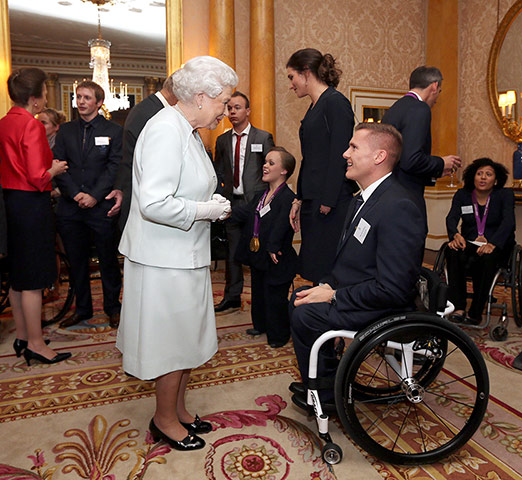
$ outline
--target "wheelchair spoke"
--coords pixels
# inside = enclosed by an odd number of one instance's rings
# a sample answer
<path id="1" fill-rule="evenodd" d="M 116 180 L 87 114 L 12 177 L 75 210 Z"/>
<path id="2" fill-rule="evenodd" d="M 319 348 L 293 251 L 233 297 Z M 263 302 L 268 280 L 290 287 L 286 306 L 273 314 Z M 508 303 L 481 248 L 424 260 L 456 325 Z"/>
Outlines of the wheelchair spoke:
<path id="1" fill-rule="evenodd" d="M 425 441 L 425 436 L 421 427 L 421 421 L 420 421 L 417 408 L 415 404 L 413 404 L 415 413 L 415 417 L 417 422 L 418 427 L 422 442 L 423 447 L 423 451 L 426 452 L 427 450 L 426 444 Z"/>
<path id="2" fill-rule="evenodd" d="M 411 405 L 409 405 L 408 408 L 408 410 L 404 416 L 402 424 L 401 424 L 396 436 L 392 447 L 392 451 L 395 450 L 395 447 L 403 429 L 407 419 L 411 410 Z"/>
<path id="3" fill-rule="evenodd" d="M 465 376 L 454 379 L 447 382 L 437 384 L 436 386 L 437 388 L 450 385 L 456 383 L 460 382 L 460 381 L 475 377 L 475 374 L 470 374 Z M 426 391 L 428 391 L 432 392 L 432 390 L 430 389 L 426 389 Z"/>
<path id="4" fill-rule="evenodd" d="M 427 392 L 435 397 L 451 401 L 459 405 L 461 405 L 471 409 L 473 408 L 473 404 L 469 404 L 458 400 L 453 397 L 448 395 L 440 394 L 430 390 L 426 390 L 426 394 Z"/>

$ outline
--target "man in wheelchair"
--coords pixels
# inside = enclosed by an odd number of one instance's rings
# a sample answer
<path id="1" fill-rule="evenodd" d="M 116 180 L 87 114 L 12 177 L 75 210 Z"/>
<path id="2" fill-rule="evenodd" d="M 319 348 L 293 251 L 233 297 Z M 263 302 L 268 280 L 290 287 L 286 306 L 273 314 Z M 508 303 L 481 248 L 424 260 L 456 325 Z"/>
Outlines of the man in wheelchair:
<path id="1" fill-rule="evenodd" d="M 294 382 L 290 386 L 293 402 L 300 407 L 307 409 L 306 391 L 307 387 L 310 350 L 315 340 L 322 334 L 330 330 L 359 330 L 388 315 L 414 309 L 415 287 L 421 269 L 425 238 L 423 217 L 414 200 L 406 189 L 397 181 L 392 172 L 400 157 L 402 142 L 401 134 L 393 126 L 376 123 L 362 123 L 357 126 L 349 148 L 343 156 L 347 161 L 346 178 L 357 181 L 362 190 L 355 198 L 349 211 L 331 274 L 317 286 L 312 288 L 306 287 L 296 290 L 291 302 L 291 330 L 296 355 L 303 383 Z M 324 344 L 319 353 L 317 378 L 325 379 L 325 383 L 319 391 L 321 402 L 326 412 L 335 411 L 333 388 L 333 383 L 338 363 L 333 340 Z"/>

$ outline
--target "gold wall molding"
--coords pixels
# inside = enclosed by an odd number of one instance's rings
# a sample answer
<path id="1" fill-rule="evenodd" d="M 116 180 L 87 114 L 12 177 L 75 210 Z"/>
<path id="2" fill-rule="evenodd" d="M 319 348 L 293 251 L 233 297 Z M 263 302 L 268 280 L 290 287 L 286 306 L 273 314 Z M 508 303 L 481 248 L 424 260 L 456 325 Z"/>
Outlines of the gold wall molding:
<path id="1" fill-rule="evenodd" d="M 275 142 L 275 126 L 275 79 L 274 26 L 274 0 L 250 0 L 250 90 L 251 112 L 250 119 L 253 125 L 273 134 Z"/>
<path id="2" fill-rule="evenodd" d="M 511 25 L 522 9 L 522 0 L 517 0 L 507 12 L 499 25 L 492 43 L 488 59 L 487 70 L 487 85 L 489 100 L 495 118 L 499 126 L 507 137 L 518 143 L 520 140 L 515 133 L 503 128 L 503 121 L 501 111 L 498 105 L 497 88 L 497 74 L 498 58 L 506 35 Z"/>
<path id="3" fill-rule="evenodd" d="M 179 69 L 183 62 L 183 12 L 182 8 L 183 0 L 166 0 L 166 43 L 167 65 L 167 76 L 170 76 L 175 70 Z"/>
<path id="4" fill-rule="evenodd" d="M 7 86 L 7 80 L 11 72 L 11 53 L 9 29 L 8 7 L 7 0 L 0 0 L 0 20 L 1 24 L 0 47 L 0 117 L 3 117 L 11 107 L 11 101 L 8 95 Z"/>

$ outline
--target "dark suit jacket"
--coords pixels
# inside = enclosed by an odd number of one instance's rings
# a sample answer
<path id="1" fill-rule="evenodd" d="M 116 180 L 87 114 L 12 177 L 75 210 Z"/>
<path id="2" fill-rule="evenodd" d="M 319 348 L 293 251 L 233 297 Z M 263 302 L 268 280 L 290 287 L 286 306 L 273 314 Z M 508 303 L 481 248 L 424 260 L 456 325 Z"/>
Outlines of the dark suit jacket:
<path id="1" fill-rule="evenodd" d="M 123 149 L 122 158 L 117 173 L 114 188 L 123 191 L 123 197 L 119 222 L 122 231 L 124 227 L 129 213 L 132 188 L 132 169 L 134 149 L 139 135 L 147 122 L 152 117 L 164 107 L 161 101 L 156 94 L 151 94 L 131 109 L 125 121 L 123 133 Z"/>
<path id="2" fill-rule="evenodd" d="M 251 126 L 247 141 L 242 179 L 245 198 L 246 202 L 250 202 L 256 193 L 265 190 L 266 185 L 262 180 L 262 169 L 267 153 L 274 145 L 272 134 Z M 214 164 L 218 180 L 218 187 L 216 191 L 231 201 L 233 193 L 233 166 L 232 137 L 232 129 L 217 137 L 216 141 L 215 156 Z M 262 152 L 252 152 L 252 144 L 262 144 Z"/>
<path id="3" fill-rule="evenodd" d="M 492 190 L 490 200 L 489 211 L 485 228 L 485 236 L 489 242 L 493 244 L 500 249 L 508 248 L 511 249 L 515 242 L 515 228 L 514 195 L 511 189 L 504 188 Z M 462 218 L 461 233 L 466 240 L 474 241 L 478 235 L 475 217 L 473 209 L 472 192 L 464 189 L 459 189 L 455 194 L 452 201 L 451 209 L 446 218 L 446 223 L 449 240 L 452 241 L 458 230 L 458 224 Z M 462 208 L 467 207 L 465 210 L 470 213 L 463 213 Z"/>
<path id="4" fill-rule="evenodd" d="M 4 203 L 3 192 L 0 184 L 0 254 L 7 255 L 7 227 L 5 209 Z"/>
<path id="5" fill-rule="evenodd" d="M 233 209 L 230 222 L 243 224 L 241 236 L 235 255 L 235 260 L 246 265 L 268 272 L 268 284 L 276 285 L 292 281 L 295 276 L 297 267 L 297 255 L 292 246 L 293 232 L 288 219 L 292 203 L 295 195 L 287 185 L 278 192 L 270 204 L 270 211 L 261 217 L 259 234 L 260 248 L 258 252 L 252 252 L 249 247 L 253 232 L 257 205 L 264 192 L 258 192 L 250 203 Z M 278 264 L 274 263 L 269 256 L 270 252 L 274 253 L 281 252 Z"/>
<path id="6" fill-rule="evenodd" d="M 336 296 L 337 304 L 335 308 L 331 308 L 329 314 L 334 316 L 333 322 L 342 325 L 344 320 L 349 322 L 349 328 L 358 330 L 389 314 L 411 308 L 415 297 L 415 285 L 419 276 L 422 262 L 424 245 L 424 225 L 421 213 L 415 201 L 402 185 L 392 175 L 383 181 L 363 205 L 361 210 L 348 227 L 345 236 L 340 242 L 332 273 L 322 281 L 337 290 Z M 360 230 L 362 218 L 371 226 L 362 242 L 355 237 L 356 227 Z"/>
<path id="7" fill-rule="evenodd" d="M 80 192 L 88 193 L 95 198 L 102 209 L 108 209 L 114 202 L 103 199 L 113 189 L 116 173 L 121 160 L 122 144 L 122 128 L 117 123 L 106 120 L 103 116 L 99 115 L 91 121 L 92 131 L 89 137 L 88 144 L 82 153 L 82 146 L 83 130 L 79 120 L 72 121 L 61 125 L 56 137 L 56 141 L 53 152 L 56 159 L 68 161 L 68 171 L 56 177 L 56 182 L 62 194 L 58 204 L 57 215 L 71 215 L 77 212 L 80 208 L 73 198 Z M 109 137 L 108 145 L 96 144 L 96 137 Z"/>
<path id="8" fill-rule="evenodd" d="M 320 199 L 320 204 L 332 207 L 336 207 L 338 200 L 342 197 L 354 192 L 358 189 L 354 182 L 345 179 L 346 161 L 342 155 L 348 149 L 354 126 L 354 115 L 349 99 L 330 86 L 322 94 L 312 109 L 311 105 L 301 123 L 299 133 L 301 146 L 302 160 L 297 185 L 297 196 L 301 199 Z"/>
<path id="9" fill-rule="evenodd" d="M 411 96 L 406 95 L 394 103 L 391 108 L 387 110 L 381 122 L 393 125 L 403 135 L 403 148 L 400 160 L 394 172 L 401 183 L 418 194 L 423 195 L 425 185 L 433 185 L 435 181 L 431 179 L 440 177 L 443 173 L 444 163 L 441 157 L 431 155 L 431 109 L 426 103 Z"/>

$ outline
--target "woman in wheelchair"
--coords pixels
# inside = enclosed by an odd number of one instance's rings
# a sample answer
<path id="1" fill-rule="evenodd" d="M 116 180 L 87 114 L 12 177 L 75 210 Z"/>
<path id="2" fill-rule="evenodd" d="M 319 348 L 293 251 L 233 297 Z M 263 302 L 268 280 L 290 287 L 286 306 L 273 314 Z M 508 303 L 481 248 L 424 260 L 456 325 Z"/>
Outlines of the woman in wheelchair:
<path id="1" fill-rule="evenodd" d="M 458 323 L 481 324 L 482 312 L 487 301 L 490 287 L 498 266 L 507 260 L 515 242 L 514 196 L 512 190 L 504 187 L 507 180 L 508 172 L 504 166 L 487 158 L 479 158 L 466 168 L 463 175 L 464 187 L 455 193 L 450 211 L 446 219 L 446 223 L 449 241 L 446 253 L 449 292 L 448 297 L 456 309 L 449 319 Z M 473 294 L 471 304 L 466 316 L 466 276 L 470 272 L 473 283 Z M 460 232 L 457 225 L 462 221 Z"/>

